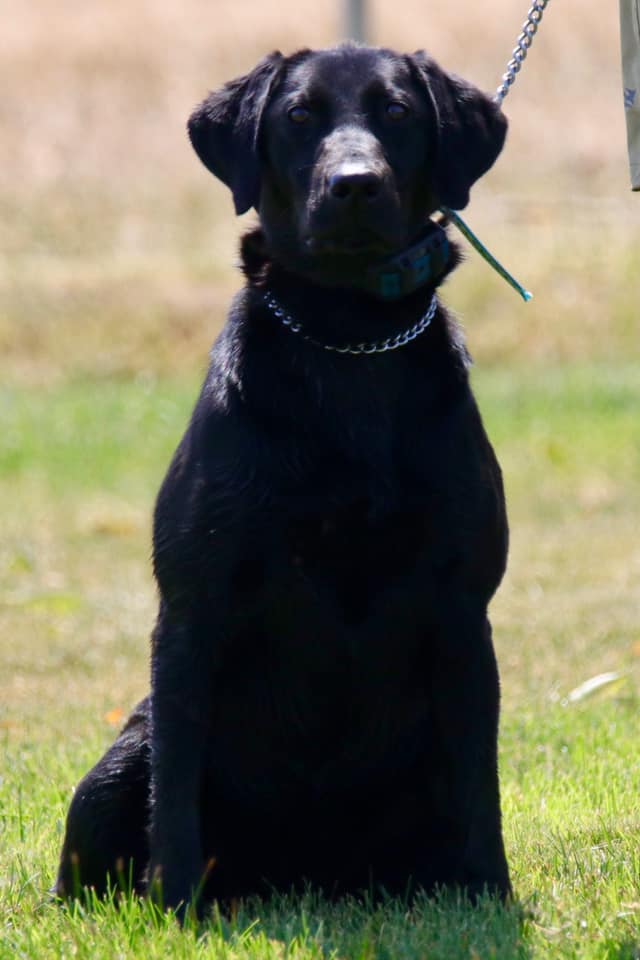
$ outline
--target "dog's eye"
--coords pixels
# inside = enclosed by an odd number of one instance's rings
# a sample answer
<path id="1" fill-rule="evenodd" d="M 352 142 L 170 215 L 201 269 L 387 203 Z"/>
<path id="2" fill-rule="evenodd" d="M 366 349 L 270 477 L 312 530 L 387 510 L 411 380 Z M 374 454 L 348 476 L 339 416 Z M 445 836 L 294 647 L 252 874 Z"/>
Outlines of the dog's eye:
<path id="1" fill-rule="evenodd" d="M 296 124 L 305 124 L 310 118 L 311 114 L 309 109 L 301 106 L 294 106 L 288 110 L 288 116 L 291 121 Z"/>
<path id="2" fill-rule="evenodd" d="M 391 101 L 386 106 L 386 113 L 389 118 L 393 120 L 401 120 L 408 116 L 409 112 L 409 108 L 404 104 L 398 101 Z"/>

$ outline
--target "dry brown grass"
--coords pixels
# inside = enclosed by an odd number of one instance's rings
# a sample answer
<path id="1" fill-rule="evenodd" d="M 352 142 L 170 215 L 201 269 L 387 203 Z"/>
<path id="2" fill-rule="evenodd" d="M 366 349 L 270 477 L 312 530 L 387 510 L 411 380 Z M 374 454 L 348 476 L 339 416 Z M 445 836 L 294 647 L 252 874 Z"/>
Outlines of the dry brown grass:
<path id="1" fill-rule="evenodd" d="M 339 38 L 341 4 L 282 0 L 278 3 L 255 0 L 184 0 L 180 4 L 166 0 L 112 0 L 107 4 L 69 0 L 14 0 L 12 13 L 3 18 L 2 56 L 11 94 L 3 98 L 0 133 L 9 146 L 2 164 L 3 180 L 13 188 L 81 177 L 103 181 L 103 186 L 120 193 L 128 182 L 144 183 L 160 177 L 199 182 L 199 173 L 181 131 L 189 109 L 207 88 L 249 68 L 258 57 L 275 46 L 289 52 L 298 47 L 330 44 Z M 528 163 L 534 178 L 552 168 L 582 187 L 583 179 L 606 174 L 606 182 L 623 187 L 625 178 L 624 141 L 617 16 L 597 0 L 567 0 L 550 4 L 535 49 L 508 104 L 513 116 L 510 151 L 502 171 Z M 371 40 L 404 49 L 426 46 L 444 63 L 488 89 L 495 88 L 529 3 L 510 0 L 432 5 L 420 0 L 392 3 L 370 0 Z M 521 178 L 520 190 L 526 190 L 526 177 Z"/>
<path id="2" fill-rule="evenodd" d="M 249 68 L 264 51 L 328 44 L 340 37 L 340 3 L 261 2 L 254 0 L 99 2 L 66 0 L 11 0 L 0 36 L 5 87 L 0 104 L 0 342 L 8 378 L 40 381 L 62 375 L 127 375 L 140 369 L 161 372 L 199 369 L 238 277 L 232 269 L 238 229 L 226 191 L 206 174 L 189 147 L 183 125 L 192 106 L 208 89 Z M 538 297 L 525 313 L 504 286 L 476 259 L 450 284 L 449 299 L 470 319 L 473 352 L 482 359 L 592 357 L 604 347 L 609 354 L 629 351 L 638 293 L 638 200 L 628 192 L 616 11 L 595 0 L 566 0 L 550 4 L 530 58 L 506 105 L 512 123 L 508 147 L 495 170 L 476 188 L 469 215 L 474 226 Z M 392 4 L 371 0 L 371 40 L 404 49 L 427 46 L 443 63 L 490 90 L 496 86 L 529 3 L 511 0 L 435 5 L 412 0 Z"/>

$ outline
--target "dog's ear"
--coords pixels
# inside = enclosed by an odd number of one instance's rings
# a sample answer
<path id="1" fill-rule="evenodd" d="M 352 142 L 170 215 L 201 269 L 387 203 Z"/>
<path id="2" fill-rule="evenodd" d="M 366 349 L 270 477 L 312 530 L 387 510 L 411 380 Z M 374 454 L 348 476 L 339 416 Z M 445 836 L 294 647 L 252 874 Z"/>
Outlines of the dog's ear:
<path id="1" fill-rule="evenodd" d="M 260 159 L 258 153 L 258 139 L 262 115 L 284 62 L 282 55 L 276 51 L 263 58 L 250 73 L 226 84 L 221 90 L 211 93 L 193 112 L 188 122 L 189 137 L 196 152 L 207 168 L 231 189 L 237 214 L 241 214 L 258 205 L 260 193 Z"/>
<path id="2" fill-rule="evenodd" d="M 418 51 L 408 60 L 432 103 L 438 123 L 438 143 L 433 185 L 440 204 L 455 210 L 463 209 L 469 203 L 469 190 L 473 183 L 493 165 L 503 147 L 507 130 L 507 121 L 499 106 L 488 96 L 467 81 L 445 71 L 423 51 Z"/>

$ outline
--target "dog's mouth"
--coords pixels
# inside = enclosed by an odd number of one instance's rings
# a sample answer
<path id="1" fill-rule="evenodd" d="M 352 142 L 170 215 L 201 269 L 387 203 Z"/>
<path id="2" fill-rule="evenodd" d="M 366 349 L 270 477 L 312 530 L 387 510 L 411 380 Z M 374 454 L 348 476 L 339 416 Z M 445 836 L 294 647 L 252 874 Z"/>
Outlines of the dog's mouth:
<path id="1" fill-rule="evenodd" d="M 397 245 L 373 230 L 365 229 L 359 229 L 346 233 L 326 235 L 311 234 L 304 238 L 305 248 L 310 255 L 321 257 L 325 256 L 332 257 L 365 258 L 375 260 L 387 256 L 394 251 Z"/>
<path id="2" fill-rule="evenodd" d="M 321 237 L 311 234 L 304 240 L 307 257 L 304 268 L 310 276 L 323 282 L 332 281 L 337 284 L 356 288 L 384 299 L 396 299 L 429 284 L 436 286 L 447 273 L 453 255 L 443 224 L 429 218 L 422 228 L 402 243 L 389 244 L 389 239 L 369 229 L 337 233 Z"/>

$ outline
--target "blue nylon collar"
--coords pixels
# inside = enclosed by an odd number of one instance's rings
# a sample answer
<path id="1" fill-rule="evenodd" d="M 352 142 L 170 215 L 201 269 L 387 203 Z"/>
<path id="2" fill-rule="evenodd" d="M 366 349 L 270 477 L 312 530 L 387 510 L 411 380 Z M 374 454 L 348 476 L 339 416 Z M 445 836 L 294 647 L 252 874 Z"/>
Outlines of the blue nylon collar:
<path id="1" fill-rule="evenodd" d="M 435 222 L 429 221 L 426 231 L 417 242 L 400 253 L 368 268 L 357 286 L 377 297 L 388 301 L 399 299 L 428 284 L 436 285 L 446 270 L 449 260 L 450 245 L 445 230 Z"/>

